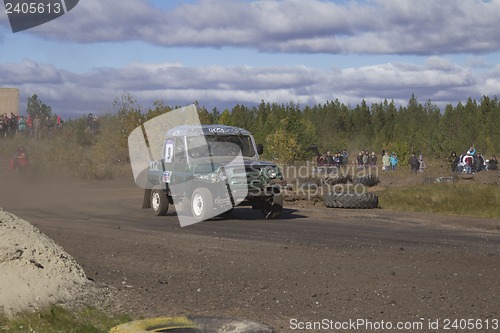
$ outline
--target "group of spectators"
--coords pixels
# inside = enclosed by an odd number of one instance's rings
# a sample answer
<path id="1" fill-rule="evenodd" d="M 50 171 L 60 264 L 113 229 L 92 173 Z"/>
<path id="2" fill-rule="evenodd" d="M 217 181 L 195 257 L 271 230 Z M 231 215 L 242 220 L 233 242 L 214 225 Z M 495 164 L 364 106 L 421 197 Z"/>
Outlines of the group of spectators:
<path id="1" fill-rule="evenodd" d="M 39 139 L 50 137 L 56 133 L 62 131 L 63 125 L 63 121 L 60 115 L 55 115 L 51 117 L 47 116 L 44 120 L 41 116 L 37 115 L 33 118 L 30 116 L 17 115 L 13 113 L 7 114 L 5 113 L 0 116 L 0 139 L 8 137 L 13 137 L 17 135 L 25 136 L 30 138 Z"/>
<path id="2" fill-rule="evenodd" d="M 345 147 L 342 151 L 338 151 L 333 154 L 330 150 L 324 155 L 318 152 L 316 158 L 317 167 L 336 167 L 347 166 L 349 162 L 349 156 Z M 378 158 L 375 152 L 369 152 L 369 150 L 361 150 L 357 155 L 353 165 L 360 169 L 363 168 L 376 167 L 378 162 Z M 399 162 L 398 155 L 393 152 L 389 157 L 389 153 L 384 150 L 382 153 L 382 170 L 395 170 Z"/>
<path id="3" fill-rule="evenodd" d="M 458 172 L 470 174 L 483 171 L 484 170 L 498 170 L 498 160 L 494 154 L 490 159 L 485 159 L 481 153 L 476 151 L 473 145 L 467 151 L 459 156 L 457 156 L 456 152 L 452 152 L 449 158 L 449 162 L 451 167 L 451 172 Z"/>
<path id="4" fill-rule="evenodd" d="M 348 164 L 348 154 L 345 148 L 341 151 L 337 151 L 333 156 L 331 151 L 326 151 L 328 152 L 324 155 L 318 152 L 316 158 L 316 162 L 319 167 L 323 166 L 332 167 L 337 167 L 344 166 Z"/>
<path id="5" fill-rule="evenodd" d="M 422 173 L 427 168 L 426 164 L 423 159 L 423 156 L 420 154 L 417 158 L 415 153 L 413 151 L 408 161 L 409 166 L 411 171 L 416 173 L 417 172 Z"/>
<path id="6" fill-rule="evenodd" d="M 1 115 L 0 116 L 0 138 L 8 137 L 12 137 L 13 136 L 17 133 L 19 126 L 19 117 L 13 113 L 9 114 L 5 113 Z"/>
<path id="7" fill-rule="evenodd" d="M 494 155 L 489 159 L 485 159 L 481 153 L 477 151 L 472 145 L 465 153 L 459 156 L 454 152 L 451 153 L 449 160 L 452 172 L 474 173 L 486 170 L 498 170 L 498 160 Z M 316 156 L 316 162 L 318 167 L 339 167 L 348 165 L 348 154 L 345 148 L 341 151 L 338 151 L 333 154 L 330 150 L 324 155 L 318 152 Z M 376 167 L 378 162 L 377 156 L 375 152 L 370 152 L 367 150 L 361 150 L 358 154 L 353 164 L 358 168 Z M 385 149 L 382 153 L 382 170 L 387 171 L 391 170 L 395 172 L 400 162 L 397 153 L 393 152 L 390 154 Z M 427 167 L 422 155 L 412 152 L 408 160 L 408 164 L 412 172 L 417 173 L 423 173 Z"/>

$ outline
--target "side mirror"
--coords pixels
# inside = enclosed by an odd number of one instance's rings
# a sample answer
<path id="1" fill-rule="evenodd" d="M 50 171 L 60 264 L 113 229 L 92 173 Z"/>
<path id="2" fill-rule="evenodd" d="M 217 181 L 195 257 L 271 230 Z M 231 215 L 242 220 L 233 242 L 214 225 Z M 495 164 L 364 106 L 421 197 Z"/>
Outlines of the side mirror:
<path id="1" fill-rule="evenodd" d="M 264 150 L 264 148 L 262 144 L 258 144 L 256 145 L 257 149 L 257 153 L 260 155 L 263 154 Z"/>

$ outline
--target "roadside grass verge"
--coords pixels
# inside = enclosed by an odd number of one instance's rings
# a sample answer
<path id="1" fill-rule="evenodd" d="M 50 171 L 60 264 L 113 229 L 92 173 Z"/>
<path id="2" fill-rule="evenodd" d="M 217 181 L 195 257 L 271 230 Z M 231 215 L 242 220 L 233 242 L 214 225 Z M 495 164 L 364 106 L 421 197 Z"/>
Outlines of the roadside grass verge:
<path id="1" fill-rule="evenodd" d="M 448 184 L 414 185 L 409 187 L 391 188 L 386 189 L 378 193 L 381 208 L 405 211 L 423 211 L 436 213 L 475 216 L 490 218 L 500 218 L 500 187 L 495 184 L 460 183 L 456 184 Z"/>
<path id="2" fill-rule="evenodd" d="M 125 315 L 109 315 L 102 311 L 92 307 L 87 307 L 74 312 L 55 305 L 53 305 L 45 309 L 35 312 L 26 312 L 11 318 L 4 316 L 0 316 L 0 332 L 7 333 L 60 333 L 108 333 L 111 328 L 122 323 L 132 320 Z"/>

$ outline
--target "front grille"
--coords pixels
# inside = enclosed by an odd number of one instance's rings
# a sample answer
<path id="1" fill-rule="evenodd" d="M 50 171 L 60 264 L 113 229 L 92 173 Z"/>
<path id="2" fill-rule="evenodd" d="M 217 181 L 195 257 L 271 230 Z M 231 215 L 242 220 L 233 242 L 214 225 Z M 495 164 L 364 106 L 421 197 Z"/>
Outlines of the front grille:
<path id="1" fill-rule="evenodd" d="M 252 166 L 247 166 L 245 167 L 238 167 L 226 169 L 226 174 L 228 178 L 229 183 L 232 188 L 245 187 L 250 191 L 253 189 L 264 189 L 264 180 L 262 174 L 262 170 L 260 167 Z"/>

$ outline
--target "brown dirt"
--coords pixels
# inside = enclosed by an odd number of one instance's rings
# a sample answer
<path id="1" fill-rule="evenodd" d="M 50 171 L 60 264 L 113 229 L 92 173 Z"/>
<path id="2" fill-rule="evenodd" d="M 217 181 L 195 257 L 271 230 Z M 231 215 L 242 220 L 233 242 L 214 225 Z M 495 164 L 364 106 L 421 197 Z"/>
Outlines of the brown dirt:
<path id="1" fill-rule="evenodd" d="M 291 319 L 307 322 L 325 319 L 340 321 L 363 319 L 374 321 L 409 321 L 427 324 L 431 320 L 453 318 L 477 318 L 482 320 L 500 318 L 498 272 L 500 253 L 499 219 L 471 219 L 422 213 L 410 213 L 375 210 L 328 210 L 319 202 L 296 201 L 287 205 L 283 220 L 263 221 L 258 213 L 238 207 L 233 220 L 213 221 L 180 229 L 175 216 L 155 217 L 149 211 L 140 209 L 143 192 L 128 181 L 87 183 L 22 183 L 4 184 L 0 191 L 0 201 L 5 208 L 28 220 L 66 250 L 70 256 L 26 223 L 7 215 L 1 218 L 2 257 L 1 278 L 10 280 L 10 289 L 17 289 L 23 279 L 39 279 L 28 272 L 42 272 L 55 281 L 63 281 L 54 289 L 61 291 L 74 281 L 86 291 L 102 283 L 114 291 L 110 299 L 114 310 L 130 313 L 134 318 L 167 315 L 188 315 L 242 318 L 269 324 L 279 332 L 291 332 Z M 46 286 L 31 284 L 28 296 L 31 308 L 42 305 L 34 302 Z M 77 290 L 66 293 L 51 292 L 53 297 L 47 300 L 78 298 L 83 295 Z M 402 184 L 408 180 L 402 179 L 385 180 Z M 15 259 L 21 246 L 23 258 Z M 29 237 L 29 241 L 21 242 L 17 237 Z M 67 277 L 59 278 L 66 272 L 71 274 Z M 89 284 L 85 276 L 96 282 Z"/>

